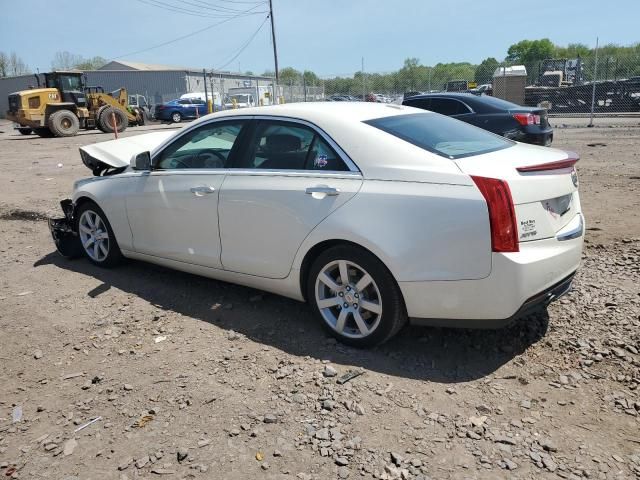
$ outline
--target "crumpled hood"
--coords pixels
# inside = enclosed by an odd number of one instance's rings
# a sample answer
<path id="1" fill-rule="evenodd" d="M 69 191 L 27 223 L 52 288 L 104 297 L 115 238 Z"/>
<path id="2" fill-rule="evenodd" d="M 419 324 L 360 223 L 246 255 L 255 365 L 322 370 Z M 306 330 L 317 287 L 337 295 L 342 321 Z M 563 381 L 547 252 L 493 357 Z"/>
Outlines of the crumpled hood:
<path id="1" fill-rule="evenodd" d="M 81 158 L 84 164 L 94 172 L 103 170 L 107 168 L 120 168 L 129 166 L 132 157 L 137 154 L 144 152 L 153 150 L 170 137 L 176 134 L 176 130 L 165 130 L 167 131 L 156 132 L 129 137 L 121 139 L 108 141 L 80 147 Z"/>

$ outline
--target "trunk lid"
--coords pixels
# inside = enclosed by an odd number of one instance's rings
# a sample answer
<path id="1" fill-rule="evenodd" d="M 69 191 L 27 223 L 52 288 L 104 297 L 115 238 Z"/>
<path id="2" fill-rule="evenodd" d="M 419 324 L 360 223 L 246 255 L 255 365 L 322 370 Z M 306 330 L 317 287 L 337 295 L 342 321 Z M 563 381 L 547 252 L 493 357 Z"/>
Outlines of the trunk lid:
<path id="1" fill-rule="evenodd" d="M 517 224 L 519 241 L 524 242 L 554 237 L 572 222 L 581 211 L 578 190 L 577 175 L 571 161 L 572 154 L 560 150 L 524 144 L 518 144 L 512 147 L 490 153 L 454 160 L 461 170 L 470 175 L 501 179 L 508 183 L 513 199 Z"/>
<path id="2" fill-rule="evenodd" d="M 129 137 L 121 139 L 108 141 L 80 147 L 81 156 L 83 163 L 95 173 L 106 169 L 115 168 L 121 168 L 129 166 L 132 157 L 137 154 L 152 150 L 160 145 L 167 139 L 177 132 L 168 129 L 167 131 L 157 132 Z"/>

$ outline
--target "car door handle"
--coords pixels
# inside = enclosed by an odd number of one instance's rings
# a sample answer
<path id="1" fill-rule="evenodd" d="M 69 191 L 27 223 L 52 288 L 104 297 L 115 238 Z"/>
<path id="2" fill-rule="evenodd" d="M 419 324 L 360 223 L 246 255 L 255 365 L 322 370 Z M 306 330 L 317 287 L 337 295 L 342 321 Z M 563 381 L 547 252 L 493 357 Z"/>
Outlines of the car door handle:
<path id="1" fill-rule="evenodd" d="M 190 190 L 193 193 L 197 196 L 201 196 L 207 194 L 211 194 L 215 192 L 215 188 L 211 186 L 197 186 L 195 187 L 191 187 Z"/>
<path id="2" fill-rule="evenodd" d="M 325 186 L 317 186 L 313 187 L 306 187 L 305 193 L 310 195 L 317 194 L 323 194 L 327 196 L 336 196 L 340 194 L 340 190 L 336 188 Z"/>

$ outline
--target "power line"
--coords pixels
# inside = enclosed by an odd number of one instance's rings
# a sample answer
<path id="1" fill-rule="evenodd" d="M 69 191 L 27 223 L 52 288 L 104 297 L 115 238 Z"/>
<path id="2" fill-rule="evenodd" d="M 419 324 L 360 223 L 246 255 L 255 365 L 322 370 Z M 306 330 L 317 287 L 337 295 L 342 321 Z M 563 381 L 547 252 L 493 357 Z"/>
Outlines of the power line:
<path id="1" fill-rule="evenodd" d="M 201 29 L 194 31 L 184 35 L 162 43 L 146 48 L 124 54 L 118 56 L 112 57 L 113 60 L 145 52 L 165 46 L 179 41 L 193 36 L 228 22 L 239 17 L 235 16 L 210 25 Z"/>
<path id="2" fill-rule="evenodd" d="M 230 64 L 239 57 L 242 53 L 249 45 L 257 35 L 269 19 L 268 15 L 258 28 L 240 48 L 238 52 L 227 62 L 223 65 L 215 69 L 218 70 L 222 70 Z"/>
<path id="3" fill-rule="evenodd" d="M 169 11 L 204 18 L 231 18 L 237 16 L 248 16 L 256 14 L 265 13 L 267 12 L 253 12 L 259 5 L 257 5 L 247 10 L 242 11 L 240 10 L 235 10 L 213 13 L 195 10 L 177 5 L 166 3 L 161 0 L 136 0 L 139 2 L 147 5 L 152 6 Z"/>
<path id="4" fill-rule="evenodd" d="M 208 10 L 219 12 L 234 13 L 239 13 L 242 11 L 235 8 L 231 8 L 226 6 L 220 5 L 214 5 L 207 2 L 200 0 L 179 0 L 183 3 L 199 9 Z M 251 2 L 247 2 L 247 4 L 258 6 L 259 5 L 266 5 L 265 1 L 258 2 L 255 1 Z"/>

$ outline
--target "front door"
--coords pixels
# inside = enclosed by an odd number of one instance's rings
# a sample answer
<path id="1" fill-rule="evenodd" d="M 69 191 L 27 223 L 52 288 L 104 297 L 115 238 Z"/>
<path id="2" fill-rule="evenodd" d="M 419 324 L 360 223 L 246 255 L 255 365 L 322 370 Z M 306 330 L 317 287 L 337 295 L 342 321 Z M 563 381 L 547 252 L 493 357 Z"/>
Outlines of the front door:
<path id="1" fill-rule="evenodd" d="M 303 123 L 268 120 L 252 120 L 253 127 L 245 151 L 234 159 L 233 167 L 226 176 L 220 195 L 219 213 L 223 269 L 270 278 L 284 278 L 289 274 L 296 253 L 303 241 L 314 228 L 333 211 L 352 198 L 361 187 L 362 179 L 360 172 L 332 146 L 330 140 L 314 128 Z"/>
<path id="2" fill-rule="evenodd" d="M 218 227 L 218 200 L 228 164 L 231 160 L 236 142 L 244 125 L 243 121 L 219 121 L 206 124 L 186 132 L 153 157 L 153 170 L 141 174 L 135 178 L 127 201 L 127 212 L 133 236 L 133 245 L 136 252 L 207 267 L 220 268 L 220 239 Z"/>

